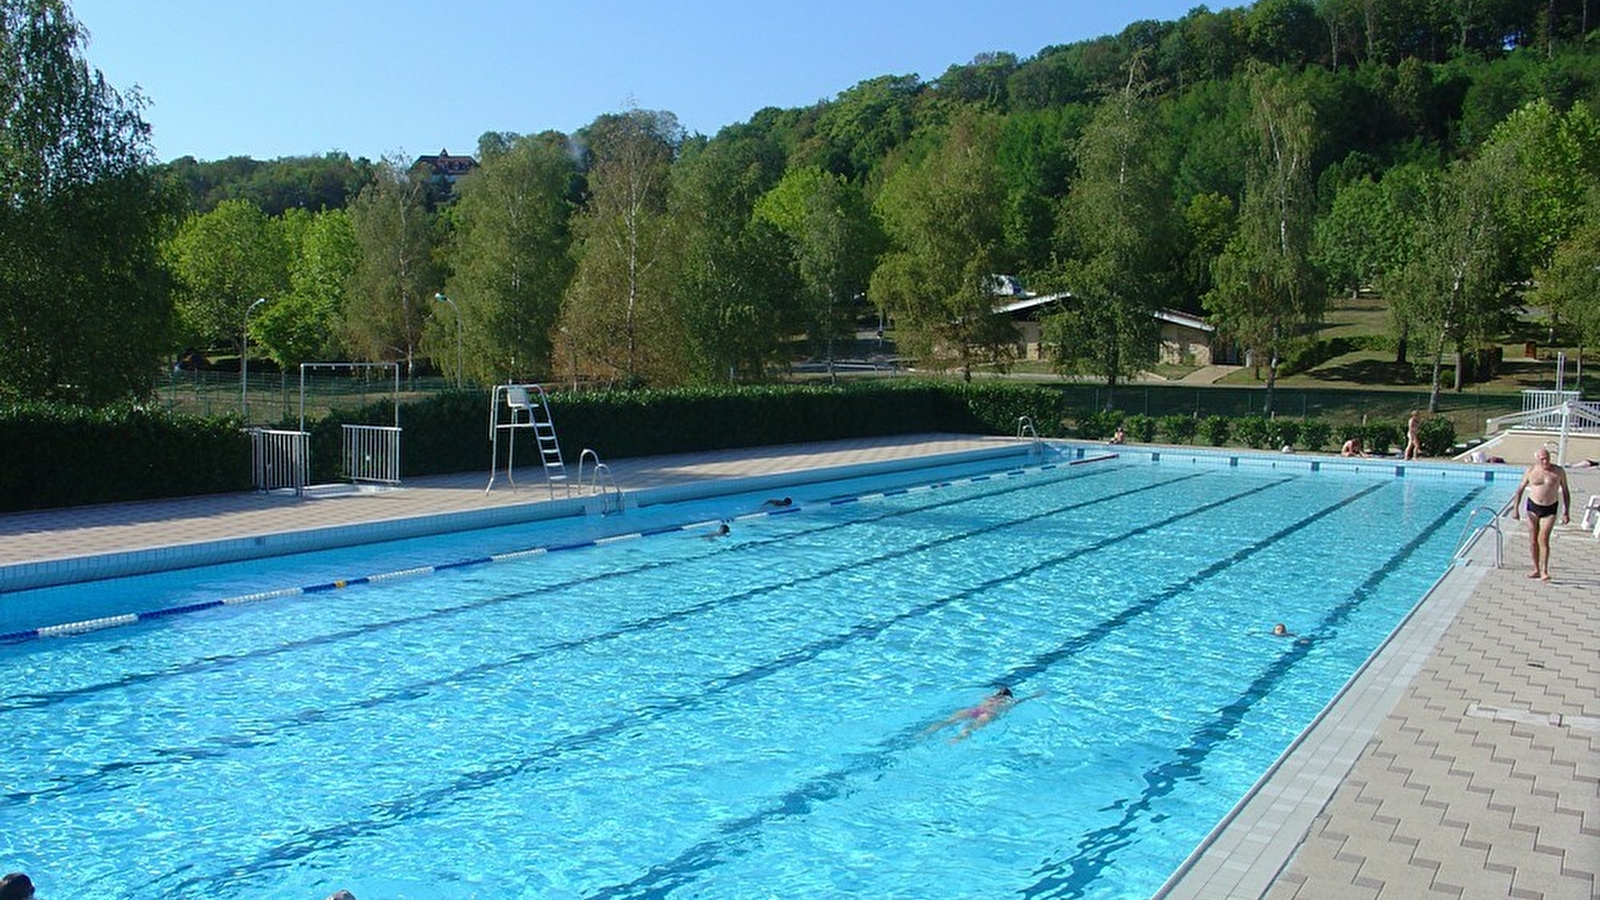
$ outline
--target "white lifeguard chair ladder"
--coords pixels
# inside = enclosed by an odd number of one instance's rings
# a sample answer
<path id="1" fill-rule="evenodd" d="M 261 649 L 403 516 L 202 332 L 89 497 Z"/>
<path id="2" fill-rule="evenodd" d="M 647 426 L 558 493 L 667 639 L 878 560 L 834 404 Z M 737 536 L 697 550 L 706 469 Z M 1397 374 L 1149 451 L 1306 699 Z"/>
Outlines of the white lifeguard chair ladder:
<path id="1" fill-rule="evenodd" d="M 492 490 L 498 473 L 499 461 L 498 443 L 503 431 L 507 436 L 508 450 L 505 460 L 505 471 L 508 483 L 515 489 L 514 472 L 515 437 L 518 431 L 532 431 L 536 441 L 548 488 L 554 497 L 556 483 L 567 484 L 567 474 L 549 408 L 547 395 L 539 384 L 507 384 L 495 386 L 491 396 L 489 435 L 491 446 L 491 468 L 485 495 Z"/>

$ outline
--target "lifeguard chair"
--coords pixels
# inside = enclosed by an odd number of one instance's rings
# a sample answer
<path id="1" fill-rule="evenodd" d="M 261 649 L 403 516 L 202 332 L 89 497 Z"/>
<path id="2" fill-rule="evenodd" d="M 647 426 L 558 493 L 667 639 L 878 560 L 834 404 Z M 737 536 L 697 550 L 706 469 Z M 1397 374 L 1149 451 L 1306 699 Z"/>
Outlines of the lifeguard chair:
<path id="1" fill-rule="evenodd" d="M 505 460 L 505 472 L 509 482 L 515 490 L 514 470 L 515 436 L 520 431 L 532 431 L 537 444 L 548 487 L 553 497 L 557 483 L 567 484 L 566 469 L 548 405 L 548 397 L 539 384 L 508 384 L 495 386 L 491 396 L 490 439 L 492 448 L 490 473 L 485 495 L 492 491 L 498 472 L 499 460 L 498 445 L 501 434 L 506 433 L 508 450 Z"/>

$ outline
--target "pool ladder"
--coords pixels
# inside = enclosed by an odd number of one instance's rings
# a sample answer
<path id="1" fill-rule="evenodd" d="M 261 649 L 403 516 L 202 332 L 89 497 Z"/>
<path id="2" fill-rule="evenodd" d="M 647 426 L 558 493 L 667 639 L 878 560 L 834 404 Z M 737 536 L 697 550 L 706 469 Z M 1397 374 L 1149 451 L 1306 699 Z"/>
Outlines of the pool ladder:
<path id="1" fill-rule="evenodd" d="M 1030 452 L 1036 455 L 1043 455 L 1044 444 L 1037 432 L 1031 417 L 1026 415 L 1017 417 L 1017 438 L 1031 438 L 1033 444 Z"/>
<path id="2" fill-rule="evenodd" d="M 601 499 L 601 516 L 614 512 L 623 512 L 623 495 L 615 481 L 608 466 L 600 461 L 597 452 L 590 448 L 586 448 L 581 452 L 578 467 L 577 480 L 580 492 L 590 496 L 599 495 Z M 588 479 L 585 478 L 586 465 L 592 461 Z M 615 497 L 615 510 L 612 509 L 612 497 Z"/>
<path id="3" fill-rule="evenodd" d="M 1497 570 L 1503 566 L 1503 533 L 1499 524 L 1499 510 L 1488 506 L 1479 506 L 1470 511 L 1451 561 L 1456 564 L 1464 564 L 1466 551 L 1484 531 L 1491 531 L 1495 534 L 1494 553 L 1494 565 Z M 1480 512 L 1487 513 L 1488 517 L 1486 522 L 1473 527 Z"/>

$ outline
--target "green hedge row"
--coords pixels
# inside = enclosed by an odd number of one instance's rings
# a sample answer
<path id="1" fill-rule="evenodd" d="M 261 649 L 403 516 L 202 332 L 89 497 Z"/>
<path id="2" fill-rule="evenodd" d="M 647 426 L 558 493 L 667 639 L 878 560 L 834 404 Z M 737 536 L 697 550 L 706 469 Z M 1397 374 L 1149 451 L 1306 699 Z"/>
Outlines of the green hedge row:
<path id="1" fill-rule="evenodd" d="M 583 449 L 594 449 L 603 460 L 672 453 L 914 433 L 1017 434 L 1020 417 L 1029 417 L 1040 437 L 1102 440 L 1123 424 L 1132 440 L 1223 445 L 1231 442 L 1257 448 L 1327 449 L 1335 430 L 1321 420 L 1135 415 L 1074 409 L 1070 393 L 1047 386 L 896 381 L 835 386 L 773 386 L 551 394 L 550 402 L 564 455 L 572 464 Z M 0 510 L 9 511 L 249 490 L 250 441 L 235 418 L 204 419 L 137 407 L 98 410 L 31 404 L 0 408 Z M 403 477 L 488 470 L 490 461 L 488 393 L 454 391 L 401 406 Z M 395 419 L 393 405 L 383 400 L 358 410 L 333 413 L 310 424 L 314 484 L 339 480 L 342 424 L 390 425 Z M 1359 432 L 1371 452 L 1384 452 L 1402 438 L 1404 429 L 1388 422 L 1340 431 L 1339 442 Z M 1451 421 L 1438 416 L 1423 423 L 1423 448 L 1426 455 L 1444 455 L 1455 442 Z M 530 447 L 523 460 L 536 460 Z"/>
<path id="2" fill-rule="evenodd" d="M 249 490 L 250 443 L 234 419 L 205 419 L 131 406 L 93 410 L 77 407 L 32 403 L 0 407 L 0 510 L 11 511 Z"/>

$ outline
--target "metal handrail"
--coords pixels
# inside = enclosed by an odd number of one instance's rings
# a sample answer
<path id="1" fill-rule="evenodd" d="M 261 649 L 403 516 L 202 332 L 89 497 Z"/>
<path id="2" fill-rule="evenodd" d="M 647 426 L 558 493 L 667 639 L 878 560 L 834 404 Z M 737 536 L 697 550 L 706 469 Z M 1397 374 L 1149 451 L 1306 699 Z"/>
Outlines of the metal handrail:
<path id="1" fill-rule="evenodd" d="M 596 451 L 586 447 L 580 454 L 577 482 L 580 494 L 584 494 L 586 487 L 588 496 L 602 495 L 601 514 L 606 516 L 610 511 L 610 496 L 614 493 L 617 501 L 616 511 L 621 512 L 623 508 L 622 493 L 615 481 L 608 466 L 600 460 Z M 593 463 L 589 480 L 585 481 L 585 466 L 591 459 Z"/>
<path id="2" fill-rule="evenodd" d="M 1493 531 L 1495 535 L 1494 556 L 1494 564 L 1496 569 L 1503 567 L 1503 546 L 1504 536 L 1499 524 L 1499 510 L 1488 506 L 1478 506 L 1471 511 L 1465 523 L 1452 560 L 1462 561 L 1469 546 L 1486 530 Z M 1473 525 L 1480 511 L 1488 514 L 1488 521 L 1473 530 Z"/>

